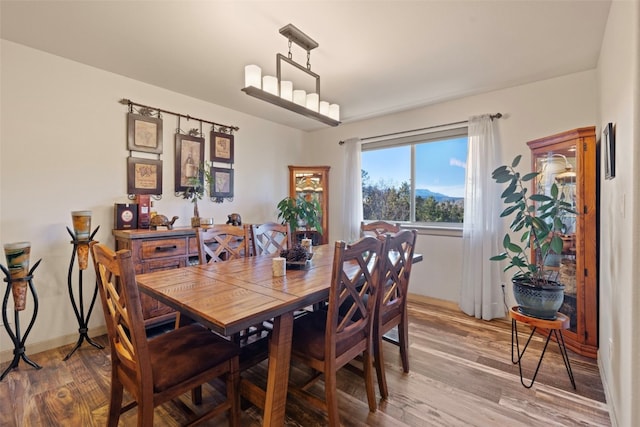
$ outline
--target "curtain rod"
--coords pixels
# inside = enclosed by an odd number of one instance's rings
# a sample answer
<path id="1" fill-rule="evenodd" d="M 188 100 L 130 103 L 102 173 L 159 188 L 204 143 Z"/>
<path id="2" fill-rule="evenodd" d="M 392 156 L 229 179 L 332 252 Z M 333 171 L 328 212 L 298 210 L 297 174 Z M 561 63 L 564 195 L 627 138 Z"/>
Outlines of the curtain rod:
<path id="1" fill-rule="evenodd" d="M 468 120 L 462 120 L 464 121 L 453 122 L 445 124 L 437 125 L 416 129 L 396 132 L 385 134 L 378 135 L 362 138 L 361 137 L 361 141 L 365 141 L 367 140 L 379 138 L 414 132 L 427 130 L 437 128 L 455 125 L 468 123 Z M 498 119 L 502 117 L 502 113 L 497 113 L 489 116 L 491 120 Z M 339 141 L 339 145 L 343 145 L 346 142 L 342 140 Z"/>
<path id="2" fill-rule="evenodd" d="M 190 116 L 158 108 L 136 103 L 128 99 L 123 98 L 119 102 L 122 104 L 130 106 L 134 105 L 142 108 L 146 108 L 152 110 L 180 117 L 190 120 L 198 121 L 202 123 L 207 123 L 216 126 L 233 130 L 234 131 L 238 131 L 240 127 L 234 126 L 226 125 Z"/>

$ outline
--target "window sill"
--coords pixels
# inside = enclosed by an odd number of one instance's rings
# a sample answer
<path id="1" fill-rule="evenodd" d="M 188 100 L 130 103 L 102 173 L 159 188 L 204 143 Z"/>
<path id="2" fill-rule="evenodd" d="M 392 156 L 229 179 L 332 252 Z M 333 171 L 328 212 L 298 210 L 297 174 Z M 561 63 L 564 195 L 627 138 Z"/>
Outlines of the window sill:
<path id="1" fill-rule="evenodd" d="M 441 226 L 434 225 L 414 224 L 401 224 L 401 228 L 412 229 L 416 229 L 419 235 L 431 235 L 436 236 L 457 237 L 461 238 L 463 234 L 463 230 L 462 227 L 448 226 L 445 225 Z"/>

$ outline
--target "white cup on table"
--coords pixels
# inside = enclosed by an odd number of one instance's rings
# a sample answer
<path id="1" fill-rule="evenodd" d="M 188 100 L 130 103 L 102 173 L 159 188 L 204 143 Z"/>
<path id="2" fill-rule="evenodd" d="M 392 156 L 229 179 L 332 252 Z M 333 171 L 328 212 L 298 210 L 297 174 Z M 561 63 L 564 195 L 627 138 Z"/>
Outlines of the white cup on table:
<path id="1" fill-rule="evenodd" d="M 275 257 L 272 261 L 272 269 L 273 275 L 274 277 L 278 277 L 285 276 L 286 274 L 286 259 L 282 257 Z"/>

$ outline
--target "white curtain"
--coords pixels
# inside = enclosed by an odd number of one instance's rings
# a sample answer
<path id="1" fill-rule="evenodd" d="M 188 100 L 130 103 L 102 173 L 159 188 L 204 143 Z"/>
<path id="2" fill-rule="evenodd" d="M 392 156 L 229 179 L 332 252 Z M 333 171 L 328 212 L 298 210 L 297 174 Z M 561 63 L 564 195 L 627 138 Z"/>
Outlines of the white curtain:
<path id="1" fill-rule="evenodd" d="M 345 150 L 344 161 L 344 177 L 343 210 L 342 227 L 340 239 L 349 242 L 355 241 L 359 238 L 360 230 L 360 224 L 363 218 L 362 195 L 361 164 L 361 140 L 357 138 L 346 139 L 343 145 Z"/>
<path id="2" fill-rule="evenodd" d="M 501 244 L 502 222 L 499 216 L 502 210 L 499 194 L 500 188 L 491 177 L 492 171 L 499 165 L 498 140 L 496 125 L 489 115 L 470 117 L 469 122 L 469 134 L 468 155 L 466 169 L 466 186 L 463 233 L 463 264 L 460 308 L 469 315 L 486 320 L 505 316 L 501 284 L 501 264 L 488 258 L 501 252 Z"/>

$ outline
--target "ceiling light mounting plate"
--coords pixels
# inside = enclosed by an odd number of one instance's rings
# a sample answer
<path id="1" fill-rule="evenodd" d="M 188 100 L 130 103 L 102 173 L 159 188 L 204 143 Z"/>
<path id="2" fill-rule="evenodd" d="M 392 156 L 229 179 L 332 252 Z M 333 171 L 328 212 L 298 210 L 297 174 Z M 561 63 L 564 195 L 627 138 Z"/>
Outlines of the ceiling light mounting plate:
<path id="1" fill-rule="evenodd" d="M 281 34 L 307 51 L 309 51 L 320 46 L 317 42 L 300 30 L 292 24 L 287 24 L 279 30 L 280 34 Z"/>

